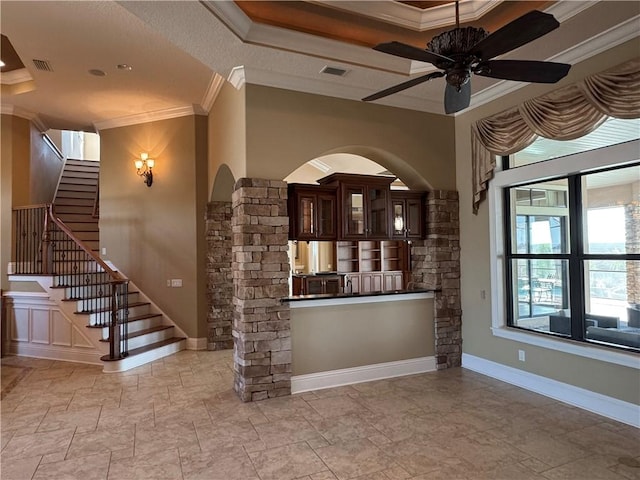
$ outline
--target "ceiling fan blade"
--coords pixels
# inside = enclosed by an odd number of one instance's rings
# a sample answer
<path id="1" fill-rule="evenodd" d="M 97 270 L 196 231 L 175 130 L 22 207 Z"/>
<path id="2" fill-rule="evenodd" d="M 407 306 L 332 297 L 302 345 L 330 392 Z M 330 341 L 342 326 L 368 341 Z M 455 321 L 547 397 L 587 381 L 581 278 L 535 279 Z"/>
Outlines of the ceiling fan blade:
<path id="1" fill-rule="evenodd" d="M 434 53 L 428 50 L 418 48 L 410 45 L 395 41 L 383 43 L 377 45 L 372 49 L 385 53 L 401 57 L 430 63 L 441 62 L 455 62 L 448 57 Z"/>
<path id="2" fill-rule="evenodd" d="M 541 83 L 555 83 L 566 76 L 572 65 L 561 63 L 539 61 L 517 60 L 493 60 L 480 63 L 473 71 L 478 75 L 494 78 L 526 82 Z"/>
<path id="3" fill-rule="evenodd" d="M 550 14 L 544 13 L 539 11 L 533 10 L 502 27 L 479 42 L 468 52 L 475 55 L 482 60 L 487 60 L 515 49 L 540 37 L 550 32 L 559 26 L 559 22 Z"/>
<path id="4" fill-rule="evenodd" d="M 373 94 L 362 99 L 364 101 L 372 101 L 401 91 L 430 80 L 434 78 L 443 77 L 446 73 L 438 71 L 439 72 L 433 72 L 407 81 L 388 88 Z"/>
<path id="5" fill-rule="evenodd" d="M 465 109 L 470 105 L 471 89 L 471 81 L 468 81 L 460 87 L 460 91 L 458 91 L 456 87 L 447 83 L 445 90 L 444 102 L 445 112 L 446 114 L 455 113 Z"/>

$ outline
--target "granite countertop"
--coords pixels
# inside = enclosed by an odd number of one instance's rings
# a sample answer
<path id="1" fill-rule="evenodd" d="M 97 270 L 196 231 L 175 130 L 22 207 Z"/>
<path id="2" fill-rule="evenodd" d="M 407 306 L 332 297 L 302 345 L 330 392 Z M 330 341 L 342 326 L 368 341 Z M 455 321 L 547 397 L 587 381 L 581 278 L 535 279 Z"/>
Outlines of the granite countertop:
<path id="1" fill-rule="evenodd" d="M 388 296 L 408 294 L 433 292 L 440 291 L 439 289 L 413 289 L 409 290 L 382 291 L 362 293 L 348 293 L 326 294 L 301 295 L 285 297 L 280 300 L 283 302 L 292 302 L 308 300 L 334 299 L 337 298 L 356 298 L 378 296 Z"/>

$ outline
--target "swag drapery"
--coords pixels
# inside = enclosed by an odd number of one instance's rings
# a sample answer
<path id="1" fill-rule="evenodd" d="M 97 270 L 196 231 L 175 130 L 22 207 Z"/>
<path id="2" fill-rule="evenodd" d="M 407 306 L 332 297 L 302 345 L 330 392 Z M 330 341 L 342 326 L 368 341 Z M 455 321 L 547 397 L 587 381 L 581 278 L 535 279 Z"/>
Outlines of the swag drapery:
<path id="1" fill-rule="evenodd" d="M 586 135 L 598 127 L 609 117 L 627 119 L 640 118 L 640 57 L 610 69 L 588 77 L 577 83 L 561 88 L 543 96 L 525 102 L 504 112 L 482 119 L 472 125 L 471 139 L 472 145 L 473 214 L 477 214 L 479 206 L 486 194 L 489 180 L 493 177 L 497 155 L 510 155 L 527 147 L 539 136 L 557 140 L 570 140 Z"/>

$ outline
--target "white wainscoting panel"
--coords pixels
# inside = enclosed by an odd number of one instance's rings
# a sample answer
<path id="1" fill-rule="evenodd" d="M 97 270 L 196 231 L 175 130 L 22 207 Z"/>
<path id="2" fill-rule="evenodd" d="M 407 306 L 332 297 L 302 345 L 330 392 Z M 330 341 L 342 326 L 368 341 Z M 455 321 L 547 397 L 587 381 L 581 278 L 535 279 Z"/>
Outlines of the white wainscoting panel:
<path id="1" fill-rule="evenodd" d="M 37 307 L 31 307 L 30 311 L 31 329 L 30 327 L 31 335 L 30 339 L 31 343 L 41 344 L 50 345 L 50 327 L 51 311 L 49 308 Z"/>
<path id="2" fill-rule="evenodd" d="M 64 347 L 72 347 L 72 324 L 62 315 L 60 311 L 53 310 L 51 320 L 52 328 L 52 345 Z"/>
<path id="3" fill-rule="evenodd" d="M 95 364 L 102 364 L 100 358 L 103 353 L 94 344 L 86 331 L 86 327 L 76 325 L 62 313 L 56 304 L 46 293 L 22 292 L 4 292 L 3 301 L 6 305 L 8 335 L 3 335 L 6 351 L 11 354 Z"/>

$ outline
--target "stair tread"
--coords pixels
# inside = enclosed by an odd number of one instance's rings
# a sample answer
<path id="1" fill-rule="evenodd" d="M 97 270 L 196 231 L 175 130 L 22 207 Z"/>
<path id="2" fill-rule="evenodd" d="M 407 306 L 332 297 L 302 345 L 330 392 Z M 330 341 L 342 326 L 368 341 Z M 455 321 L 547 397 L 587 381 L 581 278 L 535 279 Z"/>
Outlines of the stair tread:
<path id="1" fill-rule="evenodd" d="M 145 353 L 152 350 L 176 343 L 177 343 L 187 339 L 183 337 L 173 337 L 168 339 L 152 344 L 137 348 L 129 351 L 128 356 L 124 358 L 126 358 Z M 100 360 L 107 361 L 124 360 L 122 359 L 109 359 L 107 354 L 104 356 Z"/>
<path id="2" fill-rule="evenodd" d="M 90 314 L 106 312 L 111 311 L 111 307 L 107 307 L 109 308 L 104 308 L 92 310 L 74 312 L 74 313 L 79 314 Z M 127 307 L 130 309 L 131 308 L 148 305 L 152 305 L 151 304 L 150 302 L 131 302 L 133 303 L 128 303 Z"/>
<path id="3" fill-rule="evenodd" d="M 129 316 L 127 319 L 127 323 L 131 323 L 135 321 L 148 319 L 156 317 L 162 317 L 162 313 L 148 313 L 150 314 L 145 314 L 134 316 Z M 110 326 L 109 323 L 106 323 L 102 325 L 86 325 L 87 328 L 107 328 Z"/>
<path id="4" fill-rule="evenodd" d="M 103 295 L 98 295 L 86 297 L 82 297 L 72 298 L 74 297 L 66 298 L 62 299 L 62 301 L 69 302 L 87 300 L 89 300 L 101 298 L 106 298 L 110 297 L 110 294 L 107 294 Z M 128 291 L 128 294 L 137 294 L 140 292 L 138 291 Z M 98 285 L 103 285 L 103 284 L 95 284 Z M 105 284 L 104 285 L 108 285 L 109 284 Z"/>
<path id="5" fill-rule="evenodd" d="M 159 313 L 149 313 L 147 314 L 143 314 L 135 316 L 129 316 L 128 318 L 128 322 L 134 322 L 132 321 L 142 320 L 155 317 L 160 317 L 163 315 Z"/>
<path id="6" fill-rule="evenodd" d="M 129 339 L 135 338 L 146 334 L 158 332 L 174 328 L 172 325 L 159 325 L 161 326 L 151 327 L 147 329 L 141 330 L 128 334 Z M 99 341 L 108 342 L 109 338 L 106 338 Z"/>
<path id="7" fill-rule="evenodd" d="M 174 337 L 158 342 L 141 347 L 134 349 L 129 351 L 129 356 L 132 356 L 144 353 L 151 350 L 182 341 L 187 339 L 184 337 Z"/>

